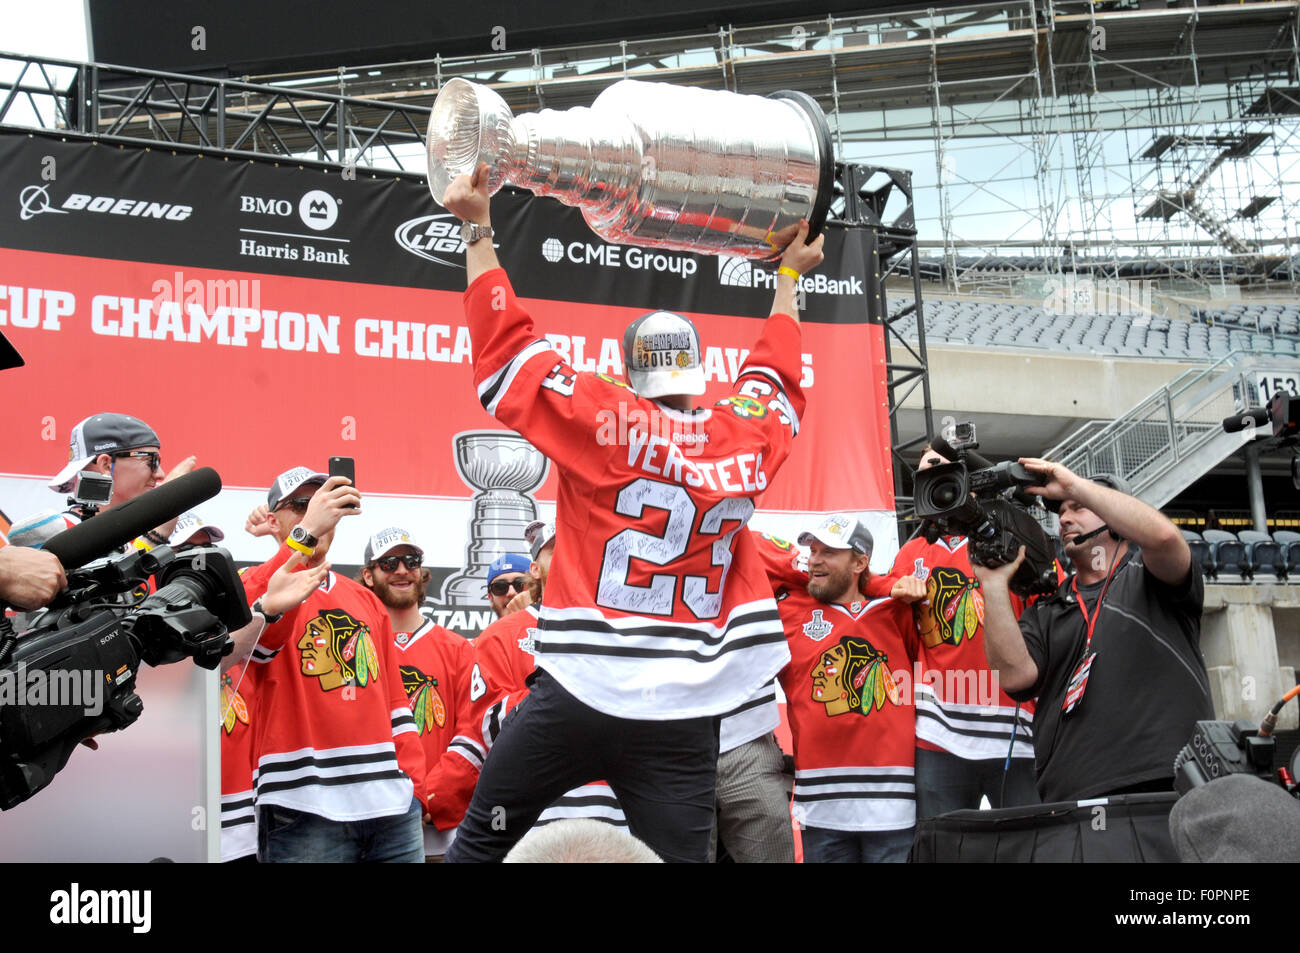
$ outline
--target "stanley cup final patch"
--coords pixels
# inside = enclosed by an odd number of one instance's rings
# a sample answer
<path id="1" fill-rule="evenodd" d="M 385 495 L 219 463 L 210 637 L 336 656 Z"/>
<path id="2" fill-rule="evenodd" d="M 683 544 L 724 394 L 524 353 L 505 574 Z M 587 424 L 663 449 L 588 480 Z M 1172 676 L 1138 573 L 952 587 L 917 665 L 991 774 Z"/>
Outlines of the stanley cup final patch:
<path id="1" fill-rule="evenodd" d="M 817 609 L 812 611 L 812 617 L 810 621 L 804 624 L 802 628 L 805 635 L 814 641 L 820 641 L 830 634 L 833 628 L 833 624 L 823 619 L 823 610 Z"/>

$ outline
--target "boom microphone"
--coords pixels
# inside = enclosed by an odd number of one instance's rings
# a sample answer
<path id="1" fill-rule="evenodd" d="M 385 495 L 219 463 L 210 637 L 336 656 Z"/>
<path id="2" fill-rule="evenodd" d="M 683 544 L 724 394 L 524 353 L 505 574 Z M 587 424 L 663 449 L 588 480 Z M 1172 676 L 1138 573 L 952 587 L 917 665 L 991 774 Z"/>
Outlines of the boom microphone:
<path id="1" fill-rule="evenodd" d="M 1093 538 L 1108 530 L 1109 526 L 1104 524 L 1094 530 L 1076 537 L 1073 542 L 1073 545 L 1077 545 Z M 1120 538 L 1117 535 L 1116 539 Z"/>
<path id="2" fill-rule="evenodd" d="M 66 570 L 76 569 L 121 547 L 146 532 L 177 517 L 188 510 L 213 497 L 221 490 L 221 480 L 216 471 L 208 466 L 152 489 L 129 501 L 83 522 L 59 534 L 44 545 L 43 549 L 56 555 Z"/>
<path id="3" fill-rule="evenodd" d="M 1258 407 L 1252 407 L 1234 415 L 1224 418 L 1221 424 L 1224 431 L 1228 433 L 1235 433 L 1248 428 L 1254 429 L 1270 422 L 1270 414 L 1268 408 Z"/>

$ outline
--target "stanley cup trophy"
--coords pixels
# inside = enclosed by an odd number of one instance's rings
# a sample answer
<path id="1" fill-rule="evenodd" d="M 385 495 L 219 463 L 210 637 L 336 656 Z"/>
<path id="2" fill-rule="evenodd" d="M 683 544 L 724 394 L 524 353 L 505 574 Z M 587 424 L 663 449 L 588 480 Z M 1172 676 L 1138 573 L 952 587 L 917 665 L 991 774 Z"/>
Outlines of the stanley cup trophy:
<path id="1" fill-rule="evenodd" d="M 825 221 L 833 190 L 834 164 L 829 127 L 817 102 L 802 92 L 784 91 L 765 97 L 630 80 L 619 81 L 603 91 L 591 106 L 513 115 L 505 102 L 492 89 L 457 78 L 447 81 L 434 104 L 426 139 L 429 188 L 440 204 L 450 180 L 487 162 L 491 195 L 507 183 L 579 208 L 592 231 L 609 242 L 700 253 L 768 259 L 780 256 L 780 233 L 806 217 L 813 238 Z"/>
<path id="2" fill-rule="evenodd" d="M 542 484 L 548 469 L 548 460 L 519 434 L 505 431 L 473 431 L 459 434 L 454 439 L 455 464 L 461 477 L 475 491 L 464 569 L 448 577 L 443 584 L 442 602 L 452 606 L 476 606 L 488 604 L 484 590 L 488 566 L 498 555 L 528 552 L 523 530 L 537 517 L 535 502 L 527 494 Z"/>

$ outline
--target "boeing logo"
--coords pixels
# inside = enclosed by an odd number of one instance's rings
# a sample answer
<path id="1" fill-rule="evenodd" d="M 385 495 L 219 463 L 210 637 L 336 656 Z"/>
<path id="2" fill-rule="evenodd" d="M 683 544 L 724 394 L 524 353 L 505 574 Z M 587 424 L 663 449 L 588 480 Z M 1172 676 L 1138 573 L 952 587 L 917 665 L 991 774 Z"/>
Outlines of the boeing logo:
<path id="1" fill-rule="evenodd" d="M 25 221 L 45 212 L 52 212 L 66 215 L 66 211 L 52 207 L 47 191 L 48 185 L 32 185 L 23 189 L 20 195 L 20 219 Z"/>
<path id="2" fill-rule="evenodd" d="M 66 214 L 71 211 L 85 211 L 115 215 L 182 221 L 191 216 L 193 210 L 191 206 L 114 197 L 110 196 L 93 196 L 81 193 L 71 193 L 58 208 L 54 207 L 48 194 L 46 185 L 31 185 L 20 191 L 20 219 L 25 221 L 44 213 Z"/>

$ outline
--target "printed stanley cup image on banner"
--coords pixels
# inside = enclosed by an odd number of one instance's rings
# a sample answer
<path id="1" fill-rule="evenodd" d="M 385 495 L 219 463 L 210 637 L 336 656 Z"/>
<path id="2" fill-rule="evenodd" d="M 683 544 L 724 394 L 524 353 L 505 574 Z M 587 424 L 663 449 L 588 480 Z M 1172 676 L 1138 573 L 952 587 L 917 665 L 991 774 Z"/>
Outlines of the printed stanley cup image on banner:
<path id="1" fill-rule="evenodd" d="M 454 437 L 455 464 L 460 476 L 475 492 L 463 570 L 446 578 L 442 592 L 443 603 L 452 606 L 479 606 L 488 604 L 485 590 L 488 565 L 499 555 L 528 552 L 523 530 L 537 518 L 536 504 L 529 494 L 545 481 L 550 462 L 519 434 L 505 431 L 470 431 Z"/>
<path id="2" fill-rule="evenodd" d="M 832 194 L 834 166 L 829 126 L 815 99 L 803 93 L 785 90 L 766 97 L 630 80 L 616 82 L 601 93 L 591 106 L 513 115 L 505 102 L 492 89 L 457 78 L 446 81 L 433 107 L 426 139 L 430 190 L 439 204 L 451 179 L 474 170 L 481 160 L 490 166 L 489 189 L 494 194 L 507 183 L 579 208 L 593 232 L 613 243 L 760 259 L 777 257 L 790 236 L 776 236 L 806 217 L 815 237 L 825 220 Z"/>

